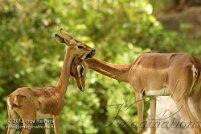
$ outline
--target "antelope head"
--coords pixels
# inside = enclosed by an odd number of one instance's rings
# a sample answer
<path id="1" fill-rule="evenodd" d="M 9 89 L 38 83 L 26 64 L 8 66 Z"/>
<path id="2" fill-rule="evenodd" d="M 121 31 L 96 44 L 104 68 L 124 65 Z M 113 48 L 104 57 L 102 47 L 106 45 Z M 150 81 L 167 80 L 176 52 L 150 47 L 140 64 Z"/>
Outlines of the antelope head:
<path id="1" fill-rule="evenodd" d="M 81 58 L 75 57 L 72 62 L 71 65 L 70 73 L 72 77 L 73 76 L 76 81 L 78 88 L 82 91 L 86 90 L 85 89 L 85 81 L 86 77 L 87 65 Z"/>
<path id="2" fill-rule="evenodd" d="M 81 57 L 82 60 L 85 60 L 94 56 L 95 54 L 95 49 L 92 48 L 88 46 L 84 43 L 75 39 L 70 35 L 62 29 L 60 29 L 60 33 L 59 34 L 55 34 L 55 36 L 61 43 L 65 43 L 67 45 L 72 49 L 74 50 L 74 54 L 79 57 Z"/>

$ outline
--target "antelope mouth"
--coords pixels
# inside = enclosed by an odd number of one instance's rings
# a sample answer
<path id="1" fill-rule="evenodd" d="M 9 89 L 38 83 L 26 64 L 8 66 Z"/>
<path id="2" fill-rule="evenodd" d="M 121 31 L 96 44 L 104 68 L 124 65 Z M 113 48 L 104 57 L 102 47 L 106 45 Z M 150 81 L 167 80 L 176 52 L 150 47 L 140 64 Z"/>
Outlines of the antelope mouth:
<path id="1" fill-rule="evenodd" d="M 96 54 L 95 49 L 92 50 L 92 51 L 86 54 L 82 57 L 82 60 L 85 60 L 91 58 Z"/>
<path id="2" fill-rule="evenodd" d="M 80 91 L 84 92 L 85 91 L 85 87 L 81 87 L 80 89 L 79 87 Z"/>

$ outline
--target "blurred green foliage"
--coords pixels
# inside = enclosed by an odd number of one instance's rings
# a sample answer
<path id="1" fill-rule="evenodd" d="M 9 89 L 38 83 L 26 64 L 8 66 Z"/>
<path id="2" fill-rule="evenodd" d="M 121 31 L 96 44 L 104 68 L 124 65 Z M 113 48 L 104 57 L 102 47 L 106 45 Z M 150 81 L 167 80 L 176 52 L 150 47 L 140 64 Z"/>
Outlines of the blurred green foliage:
<path id="1" fill-rule="evenodd" d="M 0 132 L 5 132 L 7 123 L 6 102 L 6 96 L 8 95 L 18 87 L 27 86 L 43 86 L 54 85 L 59 78 L 64 54 L 65 46 L 57 42 L 54 37 L 54 33 L 58 32 L 59 28 L 63 28 L 78 39 L 83 41 L 95 48 L 97 52 L 96 57 L 112 63 L 120 63 L 124 64 L 133 62 L 138 56 L 144 52 L 152 51 L 165 52 L 173 52 L 178 51 L 187 52 L 195 55 L 200 56 L 201 52 L 201 48 L 200 43 L 201 39 L 201 35 L 197 35 L 194 39 L 190 39 L 185 32 L 189 27 L 189 25 L 181 25 L 181 31 L 177 32 L 166 30 L 156 19 L 152 14 L 153 7 L 148 0 L 95 0 L 91 1 L 81 0 L 47 0 L 43 1 L 39 0 L 22 0 L 18 1 L 12 0 L 0 0 L 0 33 L 1 31 L 0 41 Z M 62 134 L 67 133 L 77 134 L 80 133 L 87 134 L 91 133 L 108 134 L 113 133 L 117 134 L 128 133 L 135 133 L 136 129 L 135 125 L 137 120 L 136 115 L 137 114 L 133 89 L 126 83 L 122 83 L 89 70 L 87 76 L 86 91 L 82 93 L 78 89 L 74 81 L 70 79 L 70 85 L 66 94 L 66 104 L 62 114 L 60 125 Z M 147 102 L 144 109 L 147 110 L 149 105 Z"/>

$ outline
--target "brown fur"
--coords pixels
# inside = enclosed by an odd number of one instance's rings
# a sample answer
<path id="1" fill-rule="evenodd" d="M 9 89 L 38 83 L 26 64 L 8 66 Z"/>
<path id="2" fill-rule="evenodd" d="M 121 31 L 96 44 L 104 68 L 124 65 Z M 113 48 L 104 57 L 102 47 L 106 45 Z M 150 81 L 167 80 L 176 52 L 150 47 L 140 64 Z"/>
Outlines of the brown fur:
<path id="1" fill-rule="evenodd" d="M 198 96 L 198 93 L 201 93 L 200 86 L 201 88 L 201 80 L 200 76 L 201 66 L 201 62 L 196 58 L 187 54 L 183 53 L 145 53 L 138 57 L 136 61 L 130 64 L 126 65 L 122 65 L 112 64 L 101 60 L 96 58 L 93 58 L 86 61 L 90 69 L 92 69 L 96 71 L 112 78 L 130 83 L 135 91 L 138 110 L 138 128 L 137 132 L 142 134 L 143 130 L 142 126 L 143 118 L 143 93 L 146 91 L 159 90 L 164 88 L 168 88 L 170 90 L 171 94 L 170 94 L 177 105 L 181 110 L 184 114 L 187 119 L 192 122 L 196 124 L 199 120 L 195 116 L 201 117 L 201 109 L 195 108 L 200 106 L 197 104 L 195 104 L 196 100 L 200 102 L 201 100 Z M 154 99 L 151 102 L 151 118 L 155 120 L 155 109 L 156 103 L 155 96 L 150 96 Z M 194 98 L 194 107 L 196 112 L 194 115 L 191 111 L 189 107 L 188 101 L 190 97 Z M 201 134 L 201 129 L 199 125 L 197 128 L 192 128 L 195 134 Z M 193 75 L 192 66 L 194 66 L 197 71 L 197 74 L 194 78 Z M 154 134 L 156 130 L 153 126 L 151 133 Z M 194 92 L 197 91 L 197 93 Z"/>
<path id="2" fill-rule="evenodd" d="M 64 61 L 62 69 L 60 78 L 56 86 L 52 86 L 41 88 L 36 88 L 24 87 L 16 89 L 16 90 L 9 95 L 7 99 L 8 109 L 9 120 L 11 120 L 16 119 L 15 112 L 22 118 L 24 127 L 33 125 L 34 124 L 28 121 L 33 120 L 40 118 L 52 118 L 53 116 L 54 121 L 55 133 L 58 134 L 60 133 L 59 128 L 59 117 L 63 108 L 64 104 L 64 96 L 66 92 L 70 75 L 71 72 L 71 74 L 76 80 L 78 82 L 77 85 L 85 85 L 79 82 L 84 82 L 84 80 L 81 81 L 76 79 L 85 79 L 85 76 L 78 76 L 79 72 L 77 72 L 77 66 L 82 65 L 83 67 L 86 67 L 80 58 L 82 59 L 82 56 L 86 57 L 87 54 L 89 58 L 95 54 L 93 49 L 89 47 L 84 44 L 70 43 L 72 44 L 68 44 L 69 46 L 65 55 Z M 62 35 L 57 35 L 57 36 L 62 43 L 65 43 L 72 42 L 73 38 L 67 39 L 66 38 L 64 42 L 60 40 L 64 38 L 63 36 L 67 37 L 69 36 L 66 32 L 61 29 L 60 34 Z M 23 128 L 21 132 L 21 134 L 28 134 L 30 133 L 30 129 L 24 128 Z M 15 131 L 15 129 L 8 128 L 7 134 L 13 134 Z M 46 134 L 50 134 L 50 131 L 47 127 L 46 132 Z M 17 125 L 11 121 L 8 125 Z M 39 117 L 39 113 L 44 115 L 43 116 L 45 117 Z M 78 46 L 82 46 L 84 48 L 80 49 L 79 50 Z M 50 124 L 44 124 L 47 126 Z"/>

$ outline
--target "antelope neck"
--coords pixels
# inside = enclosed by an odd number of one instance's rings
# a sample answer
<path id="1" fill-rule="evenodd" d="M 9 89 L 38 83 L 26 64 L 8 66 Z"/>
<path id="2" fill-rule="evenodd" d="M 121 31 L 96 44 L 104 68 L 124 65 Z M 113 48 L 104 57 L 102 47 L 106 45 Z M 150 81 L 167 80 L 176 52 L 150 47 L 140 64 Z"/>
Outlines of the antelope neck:
<path id="1" fill-rule="evenodd" d="M 128 75 L 131 65 L 129 64 L 124 64 L 120 65 L 116 64 L 112 64 L 96 58 L 91 58 L 86 61 L 88 65 L 89 68 L 102 74 L 115 79 L 121 81 L 128 82 Z"/>
<path id="2" fill-rule="evenodd" d="M 68 48 L 67 47 L 64 59 L 63 66 L 61 72 L 60 78 L 58 82 L 56 87 L 59 89 L 60 93 L 60 94 L 65 95 L 69 82 L 70 73 L 70 69 L 71 63 L 74 57 L 74 56 L 75 55 L 71 54 L 71 50 Z"/>

